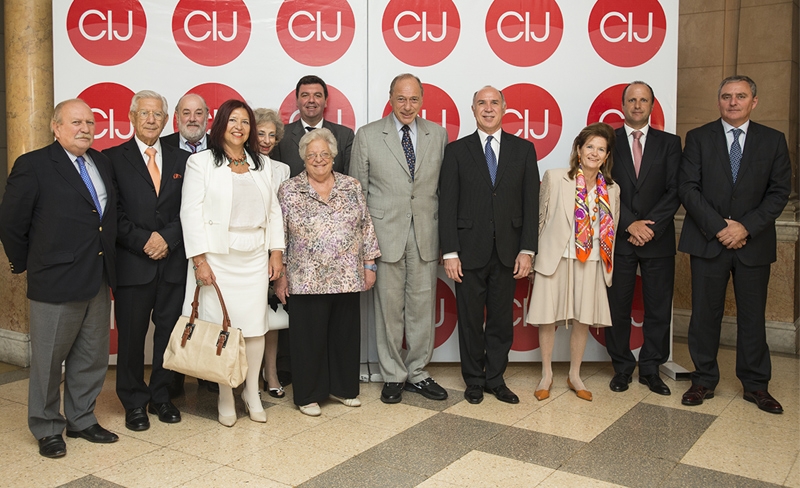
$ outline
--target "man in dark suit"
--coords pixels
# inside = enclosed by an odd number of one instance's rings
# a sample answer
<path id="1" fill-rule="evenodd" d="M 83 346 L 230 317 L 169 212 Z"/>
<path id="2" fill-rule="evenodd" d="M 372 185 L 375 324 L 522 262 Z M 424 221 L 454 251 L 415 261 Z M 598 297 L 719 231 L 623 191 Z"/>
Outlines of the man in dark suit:
<path id="1" fill-rule="evenodd" d="M 538 247 L 538 218 L 539 174 L 535 149 L 532 143 L 502 131 L 501 127 L 506 105 L 502 92 L 488 85 L 474 94 L 472 107 L 478 128 L 476 132 L 449 144 L 446 149 L 440 177 L 439 233 L 446 274 L 456 282 L 459 341 L 462 375 L 467 386 L 464 396 L 471 404 L 482 402 L 484 390 L 494 394 L 498 400 L 517 404 L 520 400 L 505 384 L 503 377 L 513 339 L 513 303 L 516 279 L 527 278 L 532 268 L 532 258 Z"/>
<path id="2" fill-rule="evenodd" d="M 750 114 L 758 102 L 756 85 L 749 77 L 736 75 L 723 80 L 718 91 L 718 106 L 722 118 L 688 132 L 679 177 L 679 196 L 687 212 L 678 249 L 691 255 L 692 285 L 692 312 L 688 333 L 688 343 L 695 370 L 691 375 L 692 386 L 682 397 L 683 405 L 698 405 L 713 397 L 719 378 L 717 355 L 728 280 L 732 274 L 737 312 L 737 350 L 736 373 L 743 386 L 743 398 L 769 413 L 782 413 L 782 406 L 768 393 L 771 365 L 765 327 L 765 313 L 771 263 L 776 261 L 776 220 L 786 205 L 791 185 L 791 168 L 786 140 L 783 133 L 751 121 Z"/>
<path id="3" fill-rule="evenodd" d="M 676 247 L 675 242 L 674 215 L 680 205 L 677 188 L 681 151 L 680 137 L 649 127 L 649 117 L 653 109 L 654 97 L 652 88 L 644 82 L 634 81 L 623 90 L 622 105 L 625 121 L 624 126 L 616 131 L 617 143 L 614 150 L 612 175 L 614 180 L 620 187 L 621 202 L 618 239 L 615 248 L 613 285 L 607 290 L 613 326 L 605 330 L 606 346 L 616 373 L 609 384 L 611 391 L 620 392 L 627 390 L 637 362 L 630 349 L 631 311 L 638 266 L 640 268 L 645 312 L 643 328 L 644 342 L 639 353 L 639 381 L 657 394 L 670 395 L 670 389 L 659 376 L 659 366 L 668 360 L 670 349 L 670 332 Z"/>
<path id="4" fill-rule="evenodd" d="M 179 216 L 183 173 L 189 153 L 159 142 L 159 137 L 168 119 L 167 101 L 154 91 L 141 91 L 133 96 L 129 116 L 135 132 L 134 139 L 104 151 L 111 161 L 114 172 L 114 184 L 119 198 L 117 252 L 118 286 L 115 295 L 115 312 L 118 331 L 118 350 L 116 392 L 126 412 L 125 426 L 130 430 L 139 431 L 148 429 L 150 425 L 146 408 L 163 422 L 174 423 L 181 421 L 180 411 L 170 402 L 168 389 L 173 373 L 162 367 L 163 356 L 172 330 L 181 312 L 185 289 L 187 265 Z M 152 315 L 154 326 L 152 368 L 149 385 L 144 381 L 145 339 Z"/>
<path id="5" fill-rule="evenodd" d="M 179 130 L 172 134 L 161 137 L 161 143 L 178 148 L 193 154 L 207 148 L 207 129 L 209 110 L 204 99 L 199 95 L 190 93 L 183 96 L 177 104 L 174 115 Z"/>
<path id="6" fill-rule="evenodd" d="M 348 127 L 324 120 L 323 115 L 328 97 L 328 87 L 322 79 L 314 75 L 308 75 L 301 78 L 296 84 L 296 101 L 300 116 L 295 122 L 290 123 L 285 126 L 285 134 L 271 154 L 271 158 L 289 165 L 291 172 L 289 176 L 293 177 L 305 170 L 305 163 L 299 152 L 299 141 L 306 132 L 314 129 L 323 127 L 328 128 L 333 134 L 338 144 L 338 152 L 333 164 L 333 170 L 348 175 L 351 150 L 355 133 Z"/>
<path id="7" fill-rule="evenodd" d="M 107 158 L 89 147 L 93 144 L 95 123 L 91 108 L 79 99 L 62 101 L 55 108 L 51 126 L 57 142 L 21 156 L 16 161 L 8 178 L 5 194 L 0 209 L 0 236 L 14 274 L 27 271 L 27 295 L 30 300 L 30 324 L 31 360 L 28 402 L 28 426 L 38 441 L 40 455 L 47 457 L 61 457 L 67 453 L 62 433 L 66 427 L 68 438 L 81 437 L 95 443 L 110 443 L 118 440 L 118 436 L 101 427 L 94 414 L 95 403 L 104 382 L 108 364 L 110 300 L 109 287 L 115 287 L 115 240 L 117 233 L 117 202 L 112 180 L 112 168 Z M 65 361 L 64 416 L 60 413 L 61 363 Z"/>

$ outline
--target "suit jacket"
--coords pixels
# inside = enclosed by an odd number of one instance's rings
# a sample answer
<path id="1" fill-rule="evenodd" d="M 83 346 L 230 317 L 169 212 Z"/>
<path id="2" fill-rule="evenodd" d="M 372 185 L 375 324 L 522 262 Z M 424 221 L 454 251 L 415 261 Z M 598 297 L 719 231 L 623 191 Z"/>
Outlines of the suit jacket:
<path id="1" fill-rule="evenodd" d="M 745 140 L 744 150 L 736 183 L 733 182 L 727 143 L 721 119 L 687 132 L 679 179 L 679 195 L 687 213 L 679 243 L 679 250 L 700 258 L 713 258 L 725 249 L 715 235 L 726 226 L 725 219 L 731 219 L 742 224 L 750 234 L 746 245 L 735 251 L 739 259 L 748 266 L 765 265 L 776 261 L 776 237 L 775 222 L 787 203 L 791 185 L 791 169 L 787 143 L 783 133 L 751 121 Z"/>
<path id="2" fill-rule="evenodd" d="M 192 154 L 186 147 L 181 147 L 180 141 L 179 132 L 175 132 L 165 136 L 160 137 L 160 141 L 162 145 L 168 145 L 172 147 L 180 149 L 185 152 Z M 208 142 L 206 138 L 206 144 Z"/>
<path id="3" fill-rule="evenodd" d="M 447 143 L 447 131 L 439 125 L 417 117 L 417 130 L 415 176 L 412 180 L 399 135 L 395 125 L 394 116 L 390 115 L 361 127 L 356 136 L 349 173 L 361 183 L 382 253 L 381 260 L 388 263 L 398 262 L 404 254 L 410 227 L 413 223 L 418 248 L 423 261 L 433 261 L 439 258 L 438 227 L 439 196 L 437 188 L 444 149 Z"/>
<path id="4" fill-rule="evenodd" d="M 229 254 L 229 228 L 233 197 L 233 184 L 232 171 L 225 165 L 216 167 L 211 150 L 205 150 L 190 156 L 186 164 L 180 213 L 186 255 L 192 257 L 208 252 L 222 254 Z M 281 209 L 272 186 L 272 171 L 268 161 L 262 160 L 265 164 L 260 171 L 255 171 L 253 162 L 248 155 L 248 160 L 253 178 L 261 194 L 267 219 L 267 225 L 265 229 L 265 250 L 285 249 L 283 223 Z"/>
<path id="5" fill-rule="evenodd" d="M 678 174 L 681 158 L 681 142 L 680 137 L 649 127 L 641 164 L 639 178 L 636 177 L 631 150 L 624 127 L 616 130 L 616 144 L 613 155 L 612 176 L 619 189 L 621 199 L 617 238 L 616 253 L 628 255 L 633 254 L 645 258 L 667 257 L 676 255 L 674 216 L 680 205 L 678 194 Z M 643 246 L 636 246 L 627 241 L 630 236 L 625 230 L 636 220 L 650 220 L 656 223 L 649 225 L 655 236 Z"/>
<path id="6" fill-rule="evenodd" d="M 0 236 L 14 273 L 28 272 L 28 299 L 52 303 L 88 300 L 97 294 L 104 279 L 113 289 L 116 285 L 115 260 L 115 241 L 117 233 L 117 201 L 113 183 L 111 165 L 107 158 L 95 149 L 86 151 L 98 168 L 107 192 L 107 200 L 101 223 L 90 194 L 74 165 L 61 145 L 57 141 L 50 145 L 23 155 L 17 159 L 9 176 L 5 193 L 0 209 Z"/>
<path id="7" fill-rule="evenodd" d="M 145 161 L 134 138 L 118 146 L 102 151 L 112 161 L 114 184 L 118 197 L 118 215 L 117 258 L 118 284 L 122 286 L 147 284 L 155 279 L 160 261 L 152 260 L 144 253 L 143 248 L 153 232 L 158 232 L 169 246 L 169 254 L 164 259 L 164 278 L 170 283 L 185 283 L 187 264 L 180 221 L 181 193 L 186 162 L 190 154 L 167 144 L 161 144 L 162 159 L 161 184 L 157 195 Z"/>
<path id="8" fill-rule="evenodd" d="M 307 132 L 303 126 L 300 118 L 294 122 L 286 125 L 284 136 L 269 156 L 288 165 L 291 170 L 291 178 L 297 175 L 305 169 L 305 162 L 299 153 L 299 141 Z M 338 152 L 333 164 L 333 170 L 344 174 L 348 173 L 354 136 L 353 131 L 348 127 L 323 120 L 323 128 L 329 129 L 333 134 L 337 142 Z"/>
<path id="9" fill-rule="evenodd" d="M 546 171 L 541 186 L 539 197 L 540 202 L 538 230 L 540 251 L 535 260 L 534 271 L 548 277 L 554 273 L 574 233 L 575 219 L 574 214 L 575 204 L 576 180 L 568 177 L 568 168 L 560 168 Z M 619 229 L 620 211 L 620 189 L 618 185 L 608 184 L 609 204 L 614 222 L 614 228 Z M 603 265 L 604 280 L 607 286 L 611 286 L 613 270 L 608 272 Z M 621 236 L 617 232 L 613 243 L 615 249 Z M 612 263 L 614 252 L 612 248 Z"/>
<path id="10" fill-rule="evenodd" d="M 513 267 L 517 256 L 521 250 L 538 251 L 537 219 L 539 203 L 539 174 L 535 149 L 533 144 L 503 131 L 500 140 L 500 148 L 496 182 L 493 187 L 478 131 L 449 144 L 446 149 L 440 177 L 440 214 L 439 231 L 443 254 L 458 252 L 463 268 L 472 269 L 483 267 L 489 262 L 495 244 L 501 262 L 508 267 Z"/>

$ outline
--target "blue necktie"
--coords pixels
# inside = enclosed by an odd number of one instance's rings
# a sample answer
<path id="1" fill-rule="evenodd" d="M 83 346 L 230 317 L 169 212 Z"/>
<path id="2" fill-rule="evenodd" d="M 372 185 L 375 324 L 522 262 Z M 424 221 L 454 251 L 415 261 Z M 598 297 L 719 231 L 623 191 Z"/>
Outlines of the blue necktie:
<path id="1" fill-rule="evenodd" d="M 85 165 L 85 161 L 82 156 L 78 156 L 76 160 L 79 166 L 80 176 L 87 188 L 91 196 L 95 206 L 98 212 L 100 220 L 102 220 L 102 210 L 96 190 L 89 175 Z"/>
<path id="2" fill-rule="evenodd" d="M 497 161 L 496 156 L 492 148 L 491 143 L 493 136 L 488 136 L 486 141 L 485 148 L 485 156 L 491 179 L 493 187 L 495 184 L 498 165 Z"/>
<path id="3" fill-rule="evenodd" d="M 730 148 L 730 159 L 733 182 L 736 183 L 742 157 L 742 150 L 739 141 L 739 137 L 743 130 L 736 128 L 732 129 L 733 137 L 733 141 Z"/>
<path id="4" fill-rule="evenodd" d="M 410 137 L 409 133 L 410 129 L 408 125 L 404 125 L 402 128 L 403 133 L 402 142 L 401 140 L 403 151 L 404 151 L 407 162 L 412 180 L 414 179 L 415 171 L 415 155 L 413 146 Z"/>

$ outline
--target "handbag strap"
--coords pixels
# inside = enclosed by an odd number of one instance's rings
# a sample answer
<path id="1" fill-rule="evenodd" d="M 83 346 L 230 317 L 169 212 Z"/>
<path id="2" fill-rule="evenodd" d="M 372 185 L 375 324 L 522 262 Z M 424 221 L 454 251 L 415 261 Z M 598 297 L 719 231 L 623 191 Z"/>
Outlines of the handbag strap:
<path id="1" fill-rule="evenodd" d="M 222 326 L 224 331 L 227 332 L 231 325 L 230 320 L 223 297 L 219 288 L 215 281 L 211 283 L 215 289 L 220 302 L 223 314 Z M 192 311 L 190 317 L 189 323 L 194 324 L 195 320 L 198 316 L 199 300 L 199 294 L 201 286 L 197 284 L 192 305 Z"/>

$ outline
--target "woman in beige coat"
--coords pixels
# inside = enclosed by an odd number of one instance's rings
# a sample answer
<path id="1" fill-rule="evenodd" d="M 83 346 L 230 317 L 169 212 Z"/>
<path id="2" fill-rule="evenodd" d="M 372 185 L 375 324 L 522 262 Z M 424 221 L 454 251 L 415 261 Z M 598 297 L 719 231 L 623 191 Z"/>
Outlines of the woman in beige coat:
<path id="1" fill-rule="evenodd" d="M 604 123 L 595 123 L 584 128 L 574 140 L 568 169 L 552 169 L 545 173 L 540 189 L 539 226 L 539 253 L 536 257 L 533 273 L 533 288 L 526 322 L 539 326 L 539 337 L 542 360 L 542 378 L 535 392 L 536 399 L 547 399 L 553 382 L 552 359 L 556 326 L 572 323 L 570 343 L 570 367 L 567 385 L 582 399 L 591 401 L 592 395 L 585 387 L 580 377 L 580 368 L 590 326 L 603 327 L 612 326 L 606 288 L 611 285 L 615 231 L 619 213 L 619 188 L 611 179 L 612 156 L 615 139 L 614 129 Z"/>

